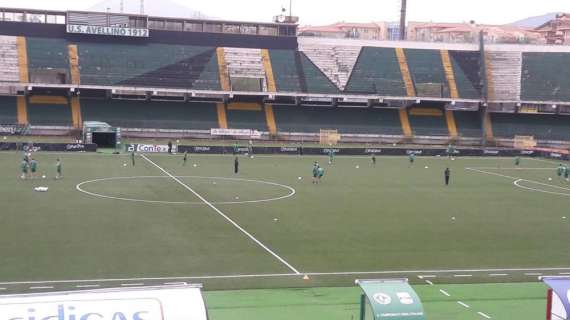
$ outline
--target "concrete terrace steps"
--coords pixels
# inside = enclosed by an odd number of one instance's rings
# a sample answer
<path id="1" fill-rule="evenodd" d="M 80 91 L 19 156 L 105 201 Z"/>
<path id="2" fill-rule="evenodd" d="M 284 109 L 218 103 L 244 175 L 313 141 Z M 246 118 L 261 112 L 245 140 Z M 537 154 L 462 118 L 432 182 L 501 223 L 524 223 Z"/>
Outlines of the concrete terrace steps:
<path id="1" fill-rule="evenodd" d="M 357 46 L 345 46 L 323 45 L 319 45 L 303 44 L 300 48 L 315 65 L 340 89 L 344 90 L 360 53 L 361 47 Z"/>

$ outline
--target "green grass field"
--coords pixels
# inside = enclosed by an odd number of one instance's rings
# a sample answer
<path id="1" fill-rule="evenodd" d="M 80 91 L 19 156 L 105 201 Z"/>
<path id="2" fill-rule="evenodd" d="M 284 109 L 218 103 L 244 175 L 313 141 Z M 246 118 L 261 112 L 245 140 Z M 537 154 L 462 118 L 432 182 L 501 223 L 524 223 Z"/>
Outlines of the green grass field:
<path id="1" fill-rule="evenodd" d="M 539 284 L 507 284 L 460 286 L 466 283 L 500 283 L 536 281 L 539 275 L 556 275 L 570 272 L 568 251 L 570 183 L 556 177 L 556 164 L 547 160 L 523 159 L 520 168 L 514 168 L 513 158 L 418 158 L 412 167 L 404 157 L 379 157 L 375 168 L 366 157 L 336 157 L 334 165 L 328 165 L 326 157 L 258 156 L 253 159 L 241 157 L 239 175 L 233 175 L 233 156 L 193 155 L 184 167 L 181 156 L 155 155 L 137 156 L 134 168 L 127 155 L 38 153 L 39 169 L 47 178 L 22 181 L 19 177 L 20 152 L 0 153 L 0 193 L 2 197 L 2 213 L 0 217 L 0 287 L 6 292 L 21 292 L 129 285 L 149 285 L 184 281 L 204 283 L 205 290 L 330 287 L 353 286 L 354 279 L 407 277 L 419 289 L 429 314 L 441 314 L 437 319 L 456 319 L 457 299 L 463 299 L 481 306 L 480 311 L 508 317 L 507 307 L 522 305 L 520 319 L 534 319 L 545 310 L 534 308 L 544 303 L 544 287 Z M 291 295 L 292 306 L 318 313 L 321 304 L 311 307 L 302 302 L 303 294 L 332 294 L 338 319 L 348 319 L 357 306 L 358 296 L 356 288 L 340 289 L 321 288 L 271 291 L 275 294 Z M 253 319 L 246 312 L 265 308 L 261 299 L 259 308 L 251 304 L 251 296 L 265 296 L 264 291 L 239 291 L 246 298 L 229 305 L 223 303 L 231 292 L 209 292 L 207 297 L 214 307 L 212 319 L 227 319 L 233 308 L 240 309 L 240 319 Z M 311 184 L 312 164 L 316 159 L 327 169 L 320 185 Z M 65 179 L 54 181 L 56 160 L 60 156 L 63 162 Z M 447 165 L 452 169 L 452 186 L 443 186 L 443 171 Z M 437 296 L 439 288 L 458 289 L 451 297 Z M 49 186 L 49 192 L 34 192 L 36 186 Z M 267 295 L 267 312 L 272 311 L 271 295 Z M 480 319 L 474 312 L 460 319 Z M 436 285 L 428 287 L 426 279 Z"/>
<path id="2" fill-rule="evenodd" d="M 359 319 L 359 288 L 321 288 L 254 290 L 206 292 L 205 296 L 209 309 L 209 315 L 212 320 L 253 320 L 272 319 L 277 320 L 300 319 L 335 319 L 344 320 Z M 486 319 L 479 312 L 483 313 L 493 319 L 512 319 L 529 320 L 544 319 L 546 309 L 545 285 L 536 283 L 517 283 L 509 284 L 433 285 L 435 286 L 419 285 L 413 287 L 423 301 L 424 308 L 428 319 L 439 320 L 475 320 Z M 440 290 L 447 292 L 450 296 L 443 295 Z"/>

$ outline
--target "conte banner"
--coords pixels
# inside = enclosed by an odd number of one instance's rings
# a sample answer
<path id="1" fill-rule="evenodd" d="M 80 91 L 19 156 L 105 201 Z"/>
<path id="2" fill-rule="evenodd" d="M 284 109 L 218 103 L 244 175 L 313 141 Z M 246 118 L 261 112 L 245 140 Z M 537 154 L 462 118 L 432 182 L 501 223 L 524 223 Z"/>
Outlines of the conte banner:
<path id="1" fill-rule="evenodd" d="M 207 313 L 200 287 L 185 285 L 186 286 L 152 287 L 132 289 L 115 289 L 54 293 L 49 293 L 22 295 L 0 296 L 0 320 L 22 320 L 26 319 L 47 320 L 207 320 Z"/>
<path id="2" fill-rule="evenodd" d="M 149 29 L 139 28 L 112 27 L 80 25 L 67 24 L 67 33 L 83 34 L 94 35 L 115 36 L 128 37 L 140 37 L 144 38 L 149 37 Z"/>
<path id="3" fill-rule="evenodd" d="M 160 145 L 138 144 L 129 144 L 131 145 L 127 145 L 127 151 L 130 152 L 134 152 L 132 151 L 143 153 L 168 153 L 169 151 L 169 146 L 167 145 Z M 176 145 L 172 145 L 172 149 L 170 150 L 173 154 L 177 152 L 177 147 Z"/>

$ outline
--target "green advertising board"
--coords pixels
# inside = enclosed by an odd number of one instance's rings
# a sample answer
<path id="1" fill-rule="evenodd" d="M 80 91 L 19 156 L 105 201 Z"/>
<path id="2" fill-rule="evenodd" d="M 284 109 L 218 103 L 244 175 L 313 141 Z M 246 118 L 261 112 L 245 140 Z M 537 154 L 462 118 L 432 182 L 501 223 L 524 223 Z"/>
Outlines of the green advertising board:
<path id="1" fill-rule="evenodd" d="M 416 293 L 408 283 L 407 279 L 386 279 L 384 280 L 357 280 L 356 283 L 360 286 L 364 293 L 361 300 L 361 315 L 360 319 L 387 320 L 385 319 L 398 320 L 424 320 L 426 319 L 421 301 Z"/>

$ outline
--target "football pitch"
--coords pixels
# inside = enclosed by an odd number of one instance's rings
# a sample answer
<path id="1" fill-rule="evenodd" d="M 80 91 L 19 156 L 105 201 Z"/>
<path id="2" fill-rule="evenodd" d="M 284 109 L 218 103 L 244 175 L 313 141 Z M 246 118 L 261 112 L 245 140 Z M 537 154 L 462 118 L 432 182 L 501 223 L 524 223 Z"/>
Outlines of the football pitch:
<path id="1" fill-rule="evenodd" d="M 570 266 L 567 242 L 570 229 L 570 183 L 556 176 L 557 161 L 524 158 L 517 168 L 512 158 L 472 158 L 418 157 L 412 166 L 405 157 L 378 157 L 375 167 L 369 157 L 336 157 L 330 166 L 327 157 L 299 156 L 240 156 L 240 174 L 234 174 L 234 156 L 210 155 L 191 155 L 185 166 L 181 155 L 137 155 L 133 167 L 129 155 L 36 153 L 32 156 L 39 161 L 39 178 L 23 181 L 19 178 L 22 153 L 0 152 L 0 192 L 2 199 L 0 222 L 0 288 L 5 292 L 34 292 L 44 290 L 146 285 L 181 282 L 203 282 L 206 289 L 229 289 L 349 286 L 358 278 L 409 278 L 413 284 L 440 284 L 537 281 L 537 276 L 570 274 Z M 313 184 L 311 173 L 314 160 L 327 170 L 320 184 Z M 54 180 L 56 158 L 62 159 L 64 179 Z M 447 166 L 452 170 L 451 186 L 444 186 L 443 171 Z M 48 192 L 34 192 L 37 186 L 49 187 Z"/>

